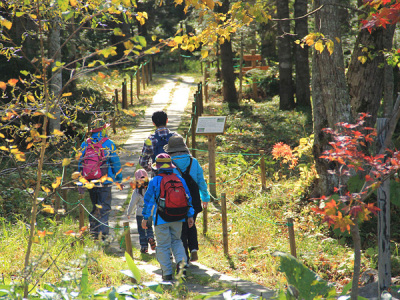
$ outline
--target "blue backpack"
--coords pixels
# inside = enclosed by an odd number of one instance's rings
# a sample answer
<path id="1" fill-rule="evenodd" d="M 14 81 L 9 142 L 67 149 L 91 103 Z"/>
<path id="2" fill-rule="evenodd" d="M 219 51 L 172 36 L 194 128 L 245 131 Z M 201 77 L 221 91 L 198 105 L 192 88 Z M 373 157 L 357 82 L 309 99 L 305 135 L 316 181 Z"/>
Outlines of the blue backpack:
<path id="1" fill-rule="evenodd" d="M 155 159 L 158 154 L 162 153 L 166 153 L 163 147 L 168 144 L 169 138 L 176 133 L 172 132 L 170 132 L 170 133 L 164 136 L 160 137 L 157 131 L 154 136 L 157 141 L 157 142 L 153 150 L 154 150 L 152 158 L 152 161 L 155 162 Z"/>

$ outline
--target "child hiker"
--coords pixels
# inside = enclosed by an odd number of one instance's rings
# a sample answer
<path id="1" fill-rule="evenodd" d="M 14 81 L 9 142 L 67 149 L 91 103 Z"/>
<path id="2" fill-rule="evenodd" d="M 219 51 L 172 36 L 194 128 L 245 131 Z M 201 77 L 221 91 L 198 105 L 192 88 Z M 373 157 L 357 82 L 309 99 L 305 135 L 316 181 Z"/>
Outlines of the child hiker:
<path id="1" fill-rule="evenodd" d="M 144 202 L 143 198 L 147 188 L 149 180 L 147 172 L 143 169 L 138 169 L 135 173 L 135 180 L 134 182 L 135 188 L 132 194 L 130 202 L 127 211 L 127 215 L 128 219 L 129 219 L 134 207 L 136 206 L 136 217 L 139 236 L 139 240 L 141 248 L 141 253 L 148 253 L 148 244 L 150 244 L 151 249 L 154 251 L 156 248 L 156 244 L 154 239 L 154 235 L 152 225 L 151 218 L 148 219 L 147 225 L 147 229 L 142 229 L 142 223 L 143 217 L 142 213 Z"/>
<path id="2" fill-rule="evenodd" d="M 182 224 L 188 216 L 188 226 L 191 227 L 194 223 L 193 217 L 194 213 L 191 203 L 191 198 L 189 190 L 183 178 L 179 175 L 173 173 L 174 166 L 169 155 L 164 152 L 156 156 L 156 168 L 158 171 L 158 175 L 152 178 L 149 183 L 148 188 L 144 196 L 144 201 L 142 227 L 148 229 L 147 221 L 150 217 L 154 206 L 153 216 L 156 238 L 157 238 L 156 257 L 162 269 L 162 279 L 167 281 L 173 279 L 173 270 L 170 256 L 171 250 L 175 259 L 178 275 L 180 268 L 185 276 L 185 268 L 187 264 L 187 259 L 181 238 Z"/>

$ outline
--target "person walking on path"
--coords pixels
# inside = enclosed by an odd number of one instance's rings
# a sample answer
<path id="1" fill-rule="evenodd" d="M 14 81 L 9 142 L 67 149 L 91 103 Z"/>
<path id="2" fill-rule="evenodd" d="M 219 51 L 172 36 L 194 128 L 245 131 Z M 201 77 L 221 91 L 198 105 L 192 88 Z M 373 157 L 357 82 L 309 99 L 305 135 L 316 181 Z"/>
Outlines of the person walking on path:
<path id="1" fill-rule="evenodd" d="M 92 210 L 89 216 L 90 230 L 91 235 L 97 240 L 100 234 L 104 240 L 109 233 L 108 219 L 111 211 L 112 193 L 111 195 L 112 182 L 116 182 L 121 183 L 122 179 L 121 165 L 119 157 L 116 152 L 116 145 L 107 135 L 107 128 L 111 125 L 102 119 L 94 119 L 91 123 L 90 137 L 81 144 L 81 148 L 78 165 L 78 171 L 88 180 L 93 180 L 94 188 L 88 189 L 92 205 Z M 93 172 L 96 166 L 89 166 L 88 159 L 89 153 L 96 153 L 95 157 L 98 159 L 97 165 L 100 169 L 101 174 L 97 175 Z M 101 183 L 99 179 L 104 176 L 110 178 Z"/>
<path id="2" fill-rule="evenodd" d="M 154 251 L 156 247 L 156 244 L 154 239 L 154 235 L 153 231 L 151 218 L 148 219 L 147 225 L 147 229 L 143 229 L 141 225 L 143 218 L 142 212 L 144 204 L 144 200 L 143 200 L 145 192 L 146 192 L 149 180 L 147 172 L 143 169 L 139 169 L 134 173 L 135 179 L 134 183 L 135 187 L 133 192 L 131 198 L 127 211 L 127 216 L 129 220 L 134 207 L 136 207 L 136 215 L 137 225 L 139 236 L 139 240 L 141 248 L 140 251 L 142 253 L 148 253 L 148 245 L 150 244 L 151 249 Z"/>
<path id="3" fill-rule="evenodd" d="M 185 276 L 184 266 L 185 268 L 187 261 L 181 238 L 182 225 L 187 215 L 189 228 L 195 223 L 193 219 L 194 211 L 191 204 L 190 192 L 183 178 L 173 173 L 174 167 L 172 163 L 171 158 L 167 153 L 161 153 L 156 158 L 156 168 L 158 171 L 158 175 L 152 178 L 144 197 L 143 218 L 142 227 L 147 230 L 147 223 L 153 209 L 153 217 L 157 242 L 156 253 L 156 257 L 162 268 L 162 280 L 172 280 L 173 276 L 172 262 L 170 257 L 171 249 L 177 265 L 177 274 L 181 267 Z M 167 209 L 171 209 L 170 205 L 173 199 L 177 204 L 181 200 L 182 192 L 185 200 L 185 209 L 181 211 L 177 220 L 173 219 L 167 220 L 168 214 Z M 178 214 L 176 208 L 173 213 Z M 179 210 L 183 206 L 178 206 Z"/>
<path id="4" fill-rule="evenodd" d="M 161 153 L 165 153 L 163 147 L 167 144 L 170 137 L 177 133 L 171 131 L 167 128 L 168 118 L 167 113 L 163 111 L 155 111 L 152 116 L 152 121 L 156 128 L 155 132 L 152 134 L 145 140 L 139 160 L 139 165 L 143 167 L 147 172 L 152 172 L 152 165 L 155 161 L 156 156 Z"/>
<path id="5" fill-rule="evenodd" d="M 194 262 L 198 260 L 198 251 L 199 249 L 197 231 L 195 222 L 197 216 L 202 210 L 202 209 L 207 207 L 210 200 L 210 195 L 207 189 L 207 185 L 204 178 L 203 170 L 196 158 L 192 157 L 189 150 L 186 145 L 182 136 L 178 135 L 170 137 L 168 144 L 163 149 L 170 155 L 173 163 L 176 167 L 173 171 L 182 176 L 189 188 L 191 194 L 193 207 L 195 211 L 193 218 L 194 220 L 194 225 L 189 228 L 187 220 L 182 224 L 182 232 L 181 237 L 188 261 Z"/>

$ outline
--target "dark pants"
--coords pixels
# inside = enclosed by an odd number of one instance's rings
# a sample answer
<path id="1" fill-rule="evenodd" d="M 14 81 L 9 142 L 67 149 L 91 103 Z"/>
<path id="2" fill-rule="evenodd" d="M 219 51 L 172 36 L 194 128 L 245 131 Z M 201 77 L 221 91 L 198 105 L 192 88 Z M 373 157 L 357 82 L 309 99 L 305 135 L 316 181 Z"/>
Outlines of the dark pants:
<path id="1" fill-rule="evenodd" d="M 197 231 L 195 222 L 194 222 L 194 225 L 190 228 L 189 228 L 187 220 L 183 222 L 182 227 L 181 240 L 182 240 L 186 255 L 188 259 L 188 263 L 190 258 L 189 254 L 189 251 L 196 250 L 198 250 L 198 242 Z M 197 213 L 195 213 L 193 217 L 194 220 L 195 221 L 196 221 Z"/>
<path id="2" fill-rule="evenodd" d="M 148 229 L 143 229 L 141 223 L 142 225 L 143 216 L 136 216 L 138 232 L 139 234 L 139 240 L 141 247 L 149 248 L 148 247 L 148 239 L 150 238 L 154 238 L 154 235 L 152 226 L 152 222 L 149 220 L 148 219 L 147 225 Z"/>
<path id="3" fill-rule="evenodd" d="M 109 232 L 108 220 L 111 209 L 111 185 L 100 187 L 95 187 L 88 190 L 93 207 L 90 216 L 89 214 L 90 232 L 97 239 L 100 232 L 104 238 Z"/>

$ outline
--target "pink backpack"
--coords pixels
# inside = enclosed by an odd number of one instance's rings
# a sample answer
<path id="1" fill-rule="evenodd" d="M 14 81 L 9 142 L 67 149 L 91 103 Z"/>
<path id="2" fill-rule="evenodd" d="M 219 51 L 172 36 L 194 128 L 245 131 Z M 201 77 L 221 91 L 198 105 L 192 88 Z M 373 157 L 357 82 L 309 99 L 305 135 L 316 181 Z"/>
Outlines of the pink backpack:
<path id="1" fill-rule="evenodd" d="M 108 138 L 104 137 L 98 142 L 94 144 L 91 138 L 87 138 L 87 146 L 83 160 L 83 165 L 82 174 L 84 178 L 88 180 L 99 179 L 103 176 L 107 174 L 107 165 L 105 164 L 106 158 L 104 153 L 104 149 L 102 145 Z"/>

